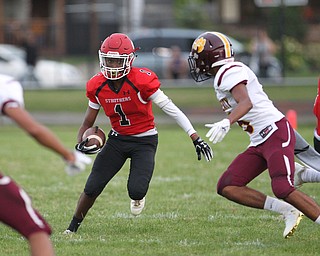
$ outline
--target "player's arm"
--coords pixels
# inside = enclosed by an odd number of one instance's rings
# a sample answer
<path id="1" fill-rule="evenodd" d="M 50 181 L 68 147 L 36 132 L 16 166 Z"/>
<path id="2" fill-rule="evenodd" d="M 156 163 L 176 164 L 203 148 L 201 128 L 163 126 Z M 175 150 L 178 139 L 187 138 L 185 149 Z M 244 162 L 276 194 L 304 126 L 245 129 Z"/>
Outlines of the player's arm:
<path id="1" fill-rule="evenodd" d="M 95 144 L 90 146 L 87 146 L 87 142 L 90 140 L 88 138 L 84 139 L 83 140 L 83 135 L 86 130 L 94 125 L 97 116 L 100 108 L 97 104 L 92 104 L 92 102 L 89 102 L 89 105 L 86 111 L 84 119 L 79 129 L 77 137 L 77 142 L 75 146 L 75 149 L 80 152 L 86 154 L 95 154 L 101 151 L 101 147 Z"/>
<path id="2" fill-rule="evenodd" d="M 184 113 L 169 99 L 167 95 L 166 95 L 159 89 L 152 95 L 151 95 L 149 99 L 151 100 L 168 115 L 172 117 L 185 132 L 190 136 L 194 134 L 196 134 L 196 132 L 191 123 Z M 198 136 L 194 135 L 191 139 L 197 139 Z"/>
<path id="3" fill-rule="evenodd" d="M 149 100 L 151 100 L 164 111 L 167 115 L 171 116 L 184 131 L 189 135 L 193 142 L 198 156 L 198 160 L 201 160 L 201 155 L 202 153 L 208 162 L 212 159 L 213 155 L 212 150 L 208 144 L 202 140 L 193 127 L 190 121 L 187 117 L 168 97 L 168 96 L 163 93 L 159 88 L 156 92 L 149 97 Z"/>
<path id="4" fill-rule="evenodd" d="M 63 157 L 66 161 L 71 162 L 75 162 L 75 157 L 73 153 L 66 148 L 64 146 L 58 138 L 46 127 L 36 121 L 24 108 L 18 107 L 5 107 L 4 113 L 14 121 L 26 132 L 42 145 L 54 151 Z"/>
<path id="5" fill-rule="evenodd" d="M 237 103 L 237 105 L 230 114 L 229 116 L 228 114 L 228 119 L 229 119 L 231 124 L 232 124 L 237 121 L 242 117 L 249 112 L 252 107 L 252 103 L 248 94 L 248 92 L 245 83 L 241 83 L 232 88 L 231 92 L 233 97 Z"/>
<path id="6" fill-rule="evenodd" d="M 99 112 L 99 108 L 98 107 L 94 108 L 89 105 L 86 111 L 84 119 L 78 131 L 77 139 L 78 143 L 82 141 L 82 136 L 83 134 L 86 130 L 94 125 L 96 119 Z"/>
<path id="7" fill-rule="evenodd" d="M 237 105 L 228 116 L 228 117 L 216 123 L 212 124 L 205 124 L 206 128 L 210 128 L 206 135 L 213 144 L 220 143 L 230 129 L 230 125 L 237 121 L 247 113 L 249 112 L 252 107 L 252 103 L 248 94 L 245 83 L 240 83 L 233 87 L 231 91 L 233 97 L 237 103 Z"/>

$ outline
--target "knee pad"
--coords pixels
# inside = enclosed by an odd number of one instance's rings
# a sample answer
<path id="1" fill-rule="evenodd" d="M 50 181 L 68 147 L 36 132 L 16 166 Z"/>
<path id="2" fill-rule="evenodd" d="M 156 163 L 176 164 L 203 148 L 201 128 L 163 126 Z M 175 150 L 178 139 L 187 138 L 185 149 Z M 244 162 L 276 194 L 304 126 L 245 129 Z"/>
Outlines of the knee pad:
<path id="1" fill-rule="evenodd" d="M 134 200 L 139 200 L 143 198 L 146 194 L 148 190 L 149 186 L 149 183 L 151 179 L 151 175 L 150 178 L 145 176 L 130 176 L 127 183 L 127 189 L 129 197 Z"/>
<path id="2" fill-rule="evenodd" d="M 271 184 L 273 193 L 277 198 L 282 199 L 286 198 L 289 194 L 295 190 L 296 189 L 292 186 L 290 186 L 287 180 L 287 177 L 283 176 L 278 176 L 280 177 L 273 178 Z"/>
<path id="3" fill-rule="evenodd" d="M 218 192 L 216 193 L 222 196 L 222 192 L 223 188 L 227 186 L 228 185 L 224 182 L 225 181 L 220 178 L 217 184 L 216 191 Z"/>
<path id="4" fill-rule="evenodd" d="M 128 194 L 131 199 L 135 200 L 139 200 L 143 198 L 146 194 L 148 189 L 148 185 L 147 187 L 145 187 L 141 185 L 140 186 L 136 184 L 136 186 L 132 186 L 128 185 Z"/>
<path id="5" fill-rule="evenodd" d="M 232 172 L 231 172 L 227 170 L 227 171 L 223 173 L 223 174 L 220 178 L 217 184 L 217 193 L 220 195 L 222 195 L 222 190 L 227 186 L 236 186 L 240 187 L 242 186 L 246 186 L 248 182 L 243 178 L 245 177 L 239 177 L 232 174 Z"/>

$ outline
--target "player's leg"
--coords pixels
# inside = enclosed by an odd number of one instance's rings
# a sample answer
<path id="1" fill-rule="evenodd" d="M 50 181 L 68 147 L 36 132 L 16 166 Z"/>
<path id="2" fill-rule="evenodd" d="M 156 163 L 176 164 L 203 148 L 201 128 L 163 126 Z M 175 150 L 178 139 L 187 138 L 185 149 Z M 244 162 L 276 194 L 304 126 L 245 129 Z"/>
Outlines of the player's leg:
<path id="1" fill-rule="evenodd" d="M 32 256 L 54 256 L 54 252 L 53 247 L 48 234 L 45 232 L 37 232 L 30 235 L 28 241 L 29 241 L 30 251 Z"/>
<path id="2" fill-rule="evenodd" d="M 250 147 L 244 152 L 238 156 L 231 164 L 228 168 L 226 172 L 222 175 L 218 182 L 218 194 L 219 194 L 233 201 L 242 205 L 259 209 L 264 209 L 274 211 L 283 214 L 288 211 L 292 209 L 293 207 L 286 203 L 275 198 L 270 197 L 258 191 L 248 187 L 246 185 L 252 180 L 260 174 L 267 168 L 266 161 L 260 156 L 256 152 L 256 148 Z M 246 164 L 250 162 L 250 165 Z"/>
<path id="3" fill-rule="evenodd" d="M 263 209 L 279 213 L 283 215 L 285 222 L 285 229 L 283 234 L 286 238 L 295 228 L 300 220 L 300 212 L 295 209 L 294 207 L 287 203 L 276 198 L 270 197 L 262 193 L 251 188 L 246 187 L 247 184 L 267 168 L 266 160 L 258 152 L 257 148 L 251 147 L 241 154 L 232 162 L 227 171 L 223 174 L 218 183 L 218 193 L 233 201 L 243 205 L 259 209 Z M 247 164 L 249 161 L 250 165 Z"/>
<path id="4" fill-rule="evenodd" d="M 303 163 L 308 166 L 311 167 L 317 171 L 320 172 L 320 154 L 302 137 L 296 130 L 294 131 L 296 140 L 294 152 L 296 157 Z"/>
<path id="5" fill-rule="evenodd" d="M 320 181 L 320 172 L 317 171 L 310 167 L 302 165 L 302 164 L 295 162 L 294 184 L 294 185 L 297 189 L 299 187 L 304 183 L 319 183 Z"/>
<path id="6" fill-rule="evenodd" d="M 50 256 L 55 254 L 50 239 L 51 230 L 49 226 L 43 218 L 32 206 L 31 200 L 24 190 L 20 188 L 17 184 L 8 177 L 0 175 L 0 203 L 1 207 L 0 216 L 0 220 L 4 223 L 17 231 L 22 235 L 28 239 L 31 255 L 36 256 L 44 255 L 45 256 Z"/>
<path id="7" fill-rule="evenodd" d="M 101 193 L 110 180 L 112 179 L 121 168 L 126 161 L 126 157 L 122 154 L 121 149 L 123 142 L 115 140 L 114 138 L 108 140 L 106 144 L 103 148 L 101 152 L 97 155 L 95 160 L 90 174 L 87 180 L 84 190 L 81 194 L 79 199 L 77 205 L 74 215 L 66 231 L 63 232 L 66 234 L 76 232 L 81 224 L 86 215 L 89 210 L 93 205 L 96 199 Z"/>
<path id="8" fill-rule="evenodd" d="M 320 155 L 295 129 L 295 136 L 296 140 L 294 152 L 296 157 L 301 161 L 303 165 L 299 164 L 300 163 L 295 163 L 295 167 L 294 182 L 295 187 L 299 187 L 304 183 L 309 183 L 320 182 Z"/>
<path id="9" fill-rule="evenodd" d="M 294 152 L 295 138 L 293 129 L 289 126 L 285 126 L 288 122 L 279 121 L 281 122 L 277 122 L 278 130 L 268 140 L 268 141 L 261 146 L 264 155 L 268 162 L 269 173 L 272 180 L 272 189 L 277 198 L 283 199 L 314 221 L 320 216 L 320 206 L 312 199 L 308 196 L 294 188 L 293 182 L 294 168 Z"/>
<path id="10" fill-rule="evenodd" d="M 217 189 L 218 194 L 223 196 L 230 200 L 242 205 L 259 209 L 263 209 L 264 203 L 266 199 L 266 195 L 260 192 L 250 188 L 246 186 L 248 183 L 264 171 L 267 167 L 265 161 L 260 157 L 254 153 L 254 149 L 251 147 L 244 152 L 238 155 L 229 166 L 227 170 L 223 173 L 218 182 Z M 246 164 L 250 161 L 250 165 Z"/>
<path id="11" fill-rule="evenodd" d="M 298 209 L 305 215 L 313 221 L 319 220 L 318 224 L 320 224 L 320 206 L 310 197 L 302 192 L 298 190 L 294 190 L 294 191 L 284 198 L 284 200 L 292 205 L 296 208 Z"/>
<path id="12" fill-rule="evenodd" d="M 261 209 L 267 209 L 265 208 L 267 197 L 268 196 L 256 190 L 246 186 L 246 185 L 265 170 L 266 170 L 267 166 L 265 159 L 257 153 L 256 148 L 250 147 L 244 152 L 237 156 L 220 178 L 218 182 L 217 188 L 218 194 L 223 196 L 230 200 L 242 205 L 254 208 Z M 277 212 L 282 213 L 288 209 L 289 205 L 277 199 L 273 201 L 280 201 L 279 206 L 274 205 L 273 209 Z M 267 210 L 271 210 L 271 206 L 270 209 Z"/>
<path id="13" fill-rule="evenodd" d="M 319 154 L 320 152 L 320 134 L 319 136 L 320 130 L 319 132 L 320 128 L 317 128 L 319 127 L 320 127 L 320 112 L 317 118 L 319 118 L 317 122 L 317 126 L 318 127 L 314 130 L 314 135 L 313 140 L 314 144 L 314 148 Z"/>
<path id="14" fill-rule="evenodd" d="M 141 213 L 145 205 L 145 197 L 147 193 L 149 186 L 152 177 L 155 164 L 155 156 L 157 148 L 158 142 L 158 135 L 150 136 L 137 139 L 137 142 L 132 149 L 130 169 L 127 186 L 129 196 L 131 200 L 130 203 L 130 209 L 132 214 L 136 216 Z"/>
<path id="15" fill-rule="evenodd" d="M 260 149 L 268 163 L 268 168 L 273 192 L 276 197 L 282 199 L 284 198 L 295 190 L 293 185 L 294 167 L 294 152 L 295 138 L 293 130 L 289 125 L 289 124 L 286 120 L 282 120 L 277 123 L 278 129 L 265 143 L 260 146 Z M 286 226 L 283 235 L 286 238 L 292 235 L 299 224 L 303 214 L 296 208 L 289 204 L 285 205 L 283 203 L 284 209 L 283 214 Z M 274 206 L 271 200 L 268 204 L 271 210 Z M 278 207 L 282 207 L 277 203 Z M 284 203 L 283 201 L 279 201 Z"/>

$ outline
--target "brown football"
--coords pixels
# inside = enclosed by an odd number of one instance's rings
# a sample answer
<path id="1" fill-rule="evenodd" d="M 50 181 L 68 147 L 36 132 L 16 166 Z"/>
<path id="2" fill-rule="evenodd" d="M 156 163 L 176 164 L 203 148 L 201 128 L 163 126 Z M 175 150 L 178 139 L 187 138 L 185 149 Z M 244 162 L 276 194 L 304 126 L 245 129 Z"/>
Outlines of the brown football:
<path id="1" fill-rule="evenodd" d="M 88 128 L 83 134 L 82 139 L 83 140 L 84 140 L 88 138 L 88 142 L 84 145 L 88 147 L 94 145 L 99 146 L 97 147 L 102 148 L 104 145 L 106 140 L 106 136 L 103 130 L 97 126 L 96 126 Z"/>

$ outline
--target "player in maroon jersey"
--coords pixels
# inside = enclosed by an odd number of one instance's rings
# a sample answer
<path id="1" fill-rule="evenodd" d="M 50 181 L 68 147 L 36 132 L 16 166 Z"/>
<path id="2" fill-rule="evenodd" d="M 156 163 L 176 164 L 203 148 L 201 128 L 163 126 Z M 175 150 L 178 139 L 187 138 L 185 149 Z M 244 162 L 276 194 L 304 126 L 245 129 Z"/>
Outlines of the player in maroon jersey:
<path id="1" fill-rule="evenodd" d="M 18 185 L 11 178 L 0 173 L 0 221 L 14 229 L 28 239 L 31 253 L 34 256 L 50 256 L 55 254 L 50 240 L 51 228 L 37 211 L 32 206 L 31 200 L 25 191 Z M 20 83 L 10 76 L 0 75 L 0 114 L 9 118 L 38 142 L 43 146 L 48 148 L 61 156 L 66 163 L 66 172 L 71 175 L 84 171 L 85 165 L 90 163 L 91 159 L 77 151 L 73 152 L 66 148 L 54 134 L 47 128 L 36 121 L 24 108 L 23 90 Z"/>
<path id="2" fill-rule="evenodd" d="M 78 133 L 78 142 L 76 149 L 85 153 L 95 153 L 99 152 L 94 162 L 91 173 L 87 180 L 84 191 L 81 195 L 72 220 L 68 228 L 64 233 L 76 232 L 82 221 L 97 198 L 109 182 L 120 170 L 128 158 L 131 158 L 129 175 L 127 185 L 128 194 L 131 199 L 131 213 L 138 216 L 145 206 L 145 198 L 153 173 L 158 140 L 157 132 L 154 121 L 154 115 L 152 111 L 152 103 L 156 104 L 167 114 L 173 118 L 192 140 L 199 160 L 204 156 L 208 162 L 212 159 L 213 153 L 209 145 L 201 139 L 186 116 L 160 89 L 160 82 L 155 73 L 146 68 L 132 67 L 136 49 L 128 36 L 120 33 L 115 33 L 106 38 L 100 47 L 99 56 L 101 71 L 89 80 L 86 87 L 86 94 L 89 100 L 89 104 L 82 124 Z M 110 119 L 111 127 L 106 144 L 101 151 L 97 148 L 86 148 L 81 141 L 82 135 L 86 129 L 94 125 L 100 108 L 102 108 L 106 116 Z"/>

